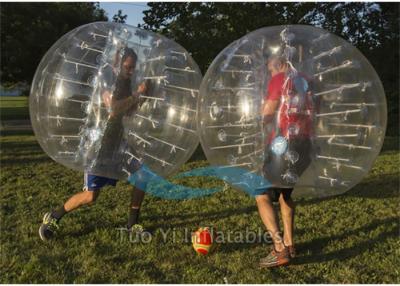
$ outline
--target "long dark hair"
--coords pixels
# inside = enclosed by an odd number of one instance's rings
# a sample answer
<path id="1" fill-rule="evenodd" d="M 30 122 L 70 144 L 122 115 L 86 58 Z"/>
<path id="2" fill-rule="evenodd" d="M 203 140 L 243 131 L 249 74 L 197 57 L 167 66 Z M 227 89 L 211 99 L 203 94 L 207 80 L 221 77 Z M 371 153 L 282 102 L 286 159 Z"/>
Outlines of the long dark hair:
<path id="1" fill-rule="evenodd" d="M 138 57 L 136 53 L 135 53 L 133 49 L 126 47 L 121 50 L 122 56 L 119 65 L 120 72 L 122 70 L 123 66 L 123 64 L 127 58 L 128 59 L 130 57 L 136 62 Z M 118 73 L 116 85 L 117 86 L 120 86 L 123 82 L 125 86 L 127 83 L 129 86 L 129 87 L 124 86 L 130 89 L 130 83 L 130 79 L 126 79 L 122 77 L 121 78 L 121 73 Z M 121 89 L 118 87 L 117 90 Z M 119 55 L 115 56 L 118 57 L 118 56 Z"/>
<path id="2" fill-rule="evenodd" d="M 136 62 L 138 57 L 136 53 L 135 53 L 133 49 L 129 48 L 126 48 L 122 50 L 123 54 L 120 65 L 122 66 L 123 63 L 127 58 L 132 57 L 135 62 Z"/>

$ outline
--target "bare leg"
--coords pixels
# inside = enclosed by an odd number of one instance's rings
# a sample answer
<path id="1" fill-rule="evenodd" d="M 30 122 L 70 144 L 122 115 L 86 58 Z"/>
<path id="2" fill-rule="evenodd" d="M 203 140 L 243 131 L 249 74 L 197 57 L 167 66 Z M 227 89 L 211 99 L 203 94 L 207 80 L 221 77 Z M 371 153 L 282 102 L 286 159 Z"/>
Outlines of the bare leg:
<path id="1" fill-rule="evenodd" d="M 140 209 L 142 202 L 144 198 L 145 192 L 140 189 L 136 188 L 138 187 L 133 187 L 131 194 L 130 210 L 128 219 L 128 223 L 127 227 L 128 229 L 135 225 L 139 223 L 139 217 Z"/>
<path id="2" fill-rule="evenodd" d="M 131 195 L 131 208 L 135 208 L 138 209 L 140 208 L 145 195 L 145 192 L 142 190 L 134 186 Z"/>
<path id="3" fill-rule="evenodd" d="M 276 214 L 274 209 L 270 197 L 266 194 L 256 196 L 256 200 L 260 216 L 265 226 L 270 233 L 273 240 L 274 246 L 277 251 L 282 251 L 285 247 L 281 236 L 279 230 Z"/>
<path id="4" fill-rule="evenodd" d="M 279 200 L 284 230 L 284 236 L 283 240 L 285 245 L 289 246 L 293 245 L 293 237 L 294 223 L 295 205 L 293 201 L 290 197 L 285 199 L 283 195 L 284 194 L 281 194 Z"/>
<path id="5" fill-rule="evenodd" d="M 94 202 L 97 198 L 100 192 L 99 190 L 95 191 L 93 191 L 85 190 L 81 192 L 74 195 L 68 199 L 64 206 L 65 211 L 68 212 L 72 211 L 80 207 L 80 206 L 90 204 Z"/>
<path id="6" fill-rule="evenodd" d="M 65 204 L 57 209 L 52 211 L 45 214 L 43 218 L 43 222 L 39 229 L 39 234 L 40 238 L 44 241 L 50 239 L 54 234 L 59 227 L 58 223 L 63 216 L 67 213 L 76 209 L 83 205 L 86 205 L 94 202 L 98 196 L 100 192 L 99 190 L 95 191 L 84 190 L 84 191 L 78 193 L 69 198 Z"/>

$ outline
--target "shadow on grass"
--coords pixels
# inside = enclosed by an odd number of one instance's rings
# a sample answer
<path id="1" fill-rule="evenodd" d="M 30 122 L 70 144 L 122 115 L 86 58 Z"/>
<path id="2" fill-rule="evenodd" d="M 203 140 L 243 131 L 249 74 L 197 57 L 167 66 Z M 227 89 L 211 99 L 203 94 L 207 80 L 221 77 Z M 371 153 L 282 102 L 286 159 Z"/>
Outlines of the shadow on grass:
<path id="1" fill-rule="evenodd" d="M 18 141 L 2 142 L 1 145 L 2 152 L 0 156 L 0 160 L 2 165 L 4 166 L 38 163 L 51 161 L 50 157 L 45 154 L 39 145 L 34 139 L 30 141 Z"/>
<path id="2" fill-rule="evenodd" d="M 88 218 L 83 228 L 77 230 L 69 231 L 65 231 L 59 234 L 56 238 L 57 239 L 62 240 L 68 237 L 80 238 L 80 237 L 88 235 L 96 231 L 97 230 L 106 230 L 107 232 L 111 230 L 115 230 L 116 235 L 118 231 L 117 229 L 120 227 L 124 227 L 123 225 L 119 226 L 116 225 L 110 222 L 104 221 L 101 222 L 101 226 L 99 228 L 99 224 L 98 220 L 96 223 L 91 223 Z M 74 218 L 71 219 L 74 220 Z"/>
<path id="3" fill-rule="evenodd" d="M 200 224 L 206 220 L 219 219 L 235 215 L 239 215 L 242 213 L 247 213 L 251 212 L 256 211 L 255 206 L 248 207 L 237 209 L 230 209 L 222 211 L 203 213 L 180 214 L 172 215 L 167 215 L 163 216 L 163 220 L 159 223 L 151 224 L 152 221 L 160 221 L 160 215 L 149 215 L 143 216 L 142 221 L 147 221 L 150 223 L 145 223 L 146 227 L 146 230 L 152 233 L 158 229 L 169 229 L 178 228 L 183 226 L 187 226 L 193 224 Z M 120 225 L 104 220 L 101 221 L 101 227 L 99 227 L 99 221 L 93 222 L 89 220 L 85 220 L 85 227 L 81 229 L 68 232 L 66 232 L 59 237 L 66 236 L 81 237 L 89 234 L 96 230 L 103 229 L 109 230 L 114 228 L 117 233 L 117 229 L 125 226 L 126 221 L 121 221 Z M 174 218 L 178 218 L 183 221 L 177 223 L 171 222 Z M 70 219 L 76 219 L 75 217 Z"/>
<path id="4" fill-rule="evenodd" d="M 399 174 L 393 173 L 389 174 L 382 174 L 378 176 L 375 176 L 371 179 L 367 181 L 359 183 L 359 184 L 344 194 L 343 196 L 348 197 L 372 198 L 377 199 L 382 199 L 398 197 L 400 193 L 399 192 Z"/>
<path id="5" fill-rule="evenodd" d="M 309 250 L 312 254 L 298 257 L 292 263 L 296 265 L 315 263 L 319 263 L 334 260 L 340 261 L 357 256 L 373 248 L 375 244 L 384 242 L 390 238 L 398 238 L 398 229 L 395 227 L 390 228 L 372 239 L 370 239 L 370 236 L 365 234 L 371 233 L 382 227 L 382 225 L 389 225 L 398 222 L 398 218 L 393 217 L 382 220 L 375 220 L 359 228 L 336 235 L 317 238 L 305 243 L 298 244 L 297 247 L 300 253 Z M 330 252 L 327 253 L 323 251 L 324 247 L 329 243 L 338 242 L 345 240 L 350 236 L 362 236 L 366 238 L 364 241 L 353 246 Z"/>
<path id="6" fill-rule="evenodd" d="M 26 157 L 38 155 L 40 154 L 44 156 L 47 156 L 43 151 L 40 146 L 36 141 L 11 141 L 7 142 L 1 142 L 1 151 L 2 149 L 1 157 L 6 156 L 21 157 L 26 156 Z M 30 158 L 26 158 L 27 160 Z"/>
<path id="7" fill-rule="evenodd" d="M 251 212 L 256 211 L 256 208 L 254 203 L 254 206 L 248 207 L 236 208 L 232 209 L 227 209 L 219 211 L 195 213 L 190 213 L 180 214 L 182 213 L 173 214 L 169 215 L 165 214 L 162 216 L 163 220 L 170 220 L 175 218 L 184 219 L 189 219 L 195 217 L 201 217 L 204 219 L 211 219 L 215 218 L 228 217 L 232 215 L 235 215 L 243 213 L 247 213 Z M 152 221 L 160 219 L 160 218 L 159 214 L 156 215 L 148 215 L 147 214 L 146 219 Z"/>
<path id="8" fill-rule="evenodd" d="M 0 131 L 0 135 L 3 136 L 33 136 L 34 134 L 32 130 L 28 130 L 28 129 L 26 130 L 4 130 Z"/>
<path id="9" fill-rule="evenodd" d="M 367 181 L 360 183 L 345 193 L 340 195 L 323 198 L 299 199 L 297 204 L 305 206 L 313 204 L 317 204 L 322 202 L 331 200 L 339 198 L 354 197 L 364 198 L 383 199 L 398 197 L 400 193 L 399 188 L 400 183 L 399 180 L 399 175 L 395 173 L 391 174 L 382 174 L 378 176 L 375 176 Z"/>
<path id="10" fill-rule="evenodd" d="M 5 149 L 5 151 L 8 151 L 8 153 L 17 153 L 15 152 L 20 150 L 14 150 L 16 149 L 21 149 L 26 150 L 24 149 L 39 151 L 43 152 L 39 145 L 37 141 L 33 139 L 34 140 L 24 141 L 15 141 L 1 142 L 1 147 Z"/>
<path id="11" fill-rule="evenodd" d="M 146 215 L 142 218 L 150 223 L 147 226 L 149 231 L 153 231 L 159 228 L 177 228 L 193 224 L 194 225 L 200 224 L 207 220 L 220 219 L 239 215 L 246 213 L 256 212 L 256 207 L 254 203 L 254 206 L 250 206 L 239 208 L 231 208 L 218 211 L 208 212 L 204 213 L 200 212 L 196 213 L 187 213 L 183 214 L 179 213 L 167 215 L 168 214 L 163 214 L 161 222 L 159 214 L 155 215 Z M 299 205 L 303 206 L 320 203 L 338 198 L 346 199 L 346 197 L 355 197 L 381 199 L 392 198 L 398 196 L 398 179 L 397 174 L 388 174 L 388 175 L 377 177 L 364 183 L 362 183 L 343 195 L 326 198 L 318 198 L 301 201 L 300 200 Z M 99 225 L 92 225 L 89 223 L 85 228 L 85 229 L 69 234 L 78 236 L 85 235 L 95 230 Z M 251 247 L 251 245 L 245 245 L 241 243 L 237 244 L 232 243 L 228 245 L 225 251 L 233 251 L 238 249 Z M 384 182 L 385 186 L 391 185 L 395 186 L 392 188 L 383 188 L 377 187 L 379 182 Z M 112 228 L 119 227 L 113 224 L 107 224 L 107 226 L 102 225 L 102 227 Z M 179 219 L 179 222 L 174 222 L 175 219 Z M 303 230 L 298 230 L 297 235 L 301 232 Z M 150 222 L 157 222 L 153 224 Z"/>
<path id="12" fill-rule="evenodd" d="M 52 161 L 49 157 L 45 156 L 40 156 L 42 157 L 34 158 L 15 158 L 5 159 L 1 158 L 0 161 L 2 166 L 4 167 L 14 165 L 23 165 L 29 162 L 29 164 L 36 163 L 50 162 Z M 38 153 L 34 155 L 39 155 L 42 153 Z"/>
<path id="13" fill-rule="evenodd" d="M 272 242 L 267 243 L 262 236 L 258 235 L 255 240 L 255 242 L 231 242 L 220 244 L 216 244 L 216 251 L 227 254 L 230 253 L 237 251 L 241 251 L 245 250 L 249 251 L 251 249 L 260 247 L 260 245 L 266 246 L 265 250 L 265 254 L 267 254 L 267 250 L 270 250 L 266 247 L 269 245 L 272 245 Z"/>
<path id="14" fill-rule="evenodd" d="M 227 209 L 220 211 L 196 213 L 185 214 L 163 215 L 163 220 L 159 223 L 153 224 L 151 227 L 152 230 L 159 228 L 171 228 L 185 226 L 192 224 L 200 224 L 207 220 L 220 219 L 237 215 L 240 215 L 246 213 L 255 212 L 256 208 L 254 204 L 254 206 L 244 207 L 243 208 Z M 146 220 L 151 221 L 159 221 L 160 219 L 159 215 L 155 216 L 150 215 L 145 217 Z M 182 222 L 175 223 L 170 221 L 175 218 L 179 218 Z"/>

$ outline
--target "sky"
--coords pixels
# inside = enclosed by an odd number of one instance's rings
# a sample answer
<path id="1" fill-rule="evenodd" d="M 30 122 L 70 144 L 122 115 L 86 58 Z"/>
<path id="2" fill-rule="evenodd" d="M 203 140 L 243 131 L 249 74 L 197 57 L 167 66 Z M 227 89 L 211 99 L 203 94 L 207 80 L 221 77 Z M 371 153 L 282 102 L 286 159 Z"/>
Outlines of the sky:
<path id="1" fill-rule="evenodd" d="M 126 20 L 126 24 L 136 26 L 144 23 L 142 18 L 144 17 L 143 11 L 149 9 L 146 2 L 100 2 L 100 7 L 105 10 L 110 21 L 112 21 L 113 16 L 118 13 L 118 10 L 122 10 L 122 14 L 128 16 Z"/>

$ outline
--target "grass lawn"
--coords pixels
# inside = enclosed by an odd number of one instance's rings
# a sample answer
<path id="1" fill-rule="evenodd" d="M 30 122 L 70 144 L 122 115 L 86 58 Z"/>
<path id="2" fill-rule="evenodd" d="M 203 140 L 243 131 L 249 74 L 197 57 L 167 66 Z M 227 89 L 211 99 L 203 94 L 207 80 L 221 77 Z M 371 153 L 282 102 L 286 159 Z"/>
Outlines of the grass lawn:
<path id="1" fill-rule="evenodd" d="M 1 96 L 0 99 L 0 119 L 3 120 L 22 120 L 29 119 L 29 108 L 28 97 L 20 96 Z"/>
<path id="2" fill-rule="evenodd" d="M 106 188 L 94 206 L 83 208 L 65 217 L 61 223 L 62 228 L 54 240 L 44 244 L 40 239 L 37 232 L 44 212 L 58 206 L 67 198 L 82 187 L 82 174 L 65 168 L 49 159 L 42 151 L 31 133 L 20 134 L 10 132 L 1 136 L 1 190 L 0 194 L 1 210 L 1 245 L 0 282 L 5 283 L 231 283 L 400 283 L 399 259 L 400 255 L 399 226 L 399 163 L 398 138 L 387 138 L 382 152 L 368 176 L 359 184 L 344 195 L 327 199 L 298 200 L 296 224 L 296 237 L 298 256 L 289 267 L 269 270 L 258 268 L 258 260 L 267 254 L 270 246 L 265 243 L 242 243 L 233 241 L 220 245 L 215 252 L 205 257 L 197 257 L 189 242 L 184 241 L 184 228 L 193 231 L 200 226 L 210 225 L 225 233 L 238 231 L 257 230 L 262 227 L 253 198 L 229 188 L 205 198 L 180 201 L 163 200 L 152 196 L 146 196 L 141 215 L 141 222 L 153 233 L 151 243 L 138 242 L 117 230 L 126 223 L 130 188 L 126 183 L 119 183 L 117 188 Z M 210 179 L 198 178 L 190 181 L 191 185 L 204 187 L 220 183 Z M 184 169 L 206 165 L 205 161 L 197 160 L 184 165 Z M 171 234 L 165 242 L 162 233 L 169 230 L 176 232 L 175 243 Z"/>

